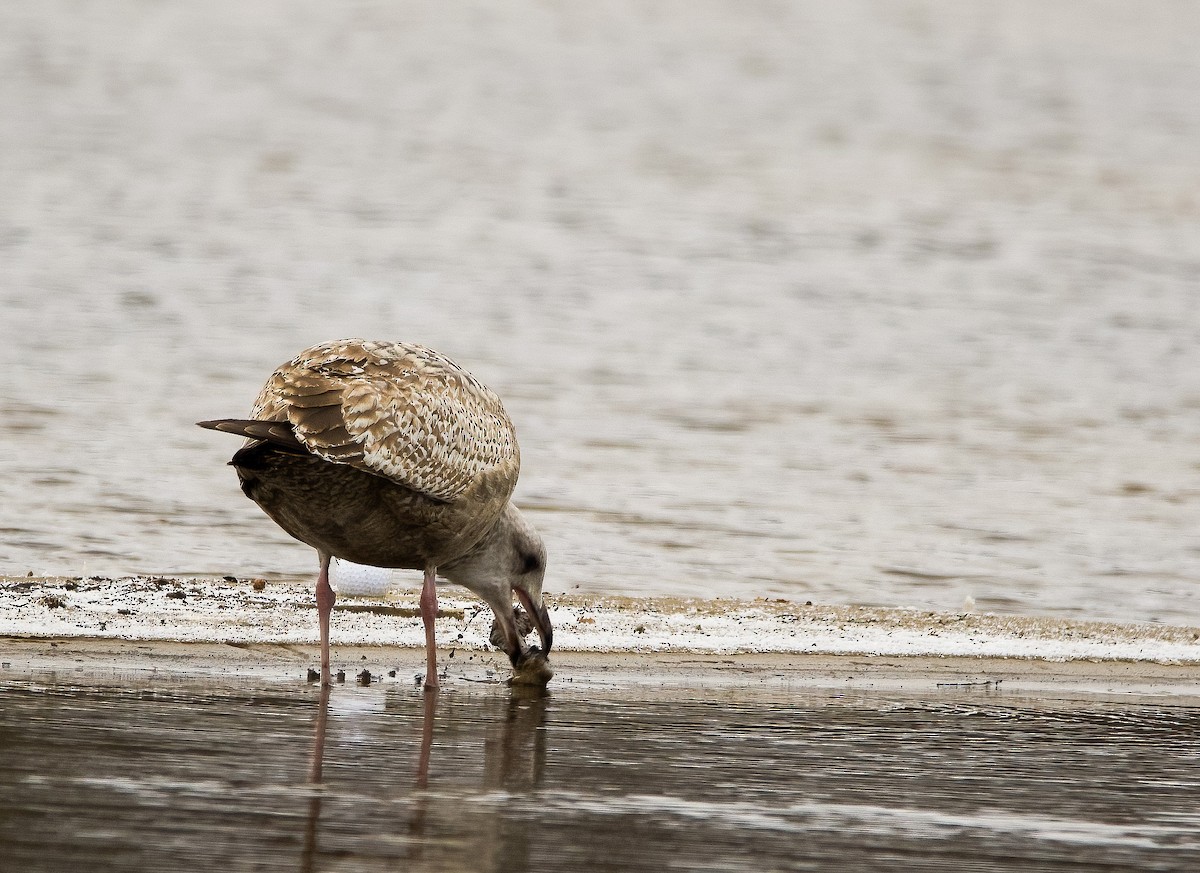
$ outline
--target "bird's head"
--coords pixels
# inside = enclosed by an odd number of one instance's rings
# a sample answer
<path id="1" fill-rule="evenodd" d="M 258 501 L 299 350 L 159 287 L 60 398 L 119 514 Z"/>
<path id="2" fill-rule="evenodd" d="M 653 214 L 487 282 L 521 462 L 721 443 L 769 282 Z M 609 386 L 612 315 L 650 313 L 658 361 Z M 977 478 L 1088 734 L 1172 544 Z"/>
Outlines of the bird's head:
<path id="1" fill-rule="evenodd" d="M 546 566 L 546 551 L 542 539 L 514 505 L 510 502 L 495 525 L 474 548 L 462 557 L 438 568 L 446 578 L 469 589 L 489 604 L 495 613 L 499 632 L 496 643 L 507 652 L 519 677 L 530 665 L 531 658 L 541 662 L 535 673 L 545 673 L 545 679 L 549 679 L 549 668 L 543 664 L 553 644 L 553 631 L 542 590 Z M 514 593 L 534 626 L 519 629 L 512 603 Z M 542 648 L 526 648 L 522 636 L 536 628 Z"/>

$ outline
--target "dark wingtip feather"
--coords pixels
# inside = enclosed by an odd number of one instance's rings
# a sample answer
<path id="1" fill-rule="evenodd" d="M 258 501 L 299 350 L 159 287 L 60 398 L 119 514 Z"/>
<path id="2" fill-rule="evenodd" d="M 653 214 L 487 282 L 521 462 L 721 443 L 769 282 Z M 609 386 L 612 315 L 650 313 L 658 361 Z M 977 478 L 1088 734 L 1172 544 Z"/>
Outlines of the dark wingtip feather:
<path id="1" fill-rule="evenodd" d="M 266 421 L 250 419 L 221 419 L 197 422 L 197 425 L 209 429 L 270 443 L 284 449 L 300 452 L 307 451 L 297 437 L 289 421 Z"/>
<path id="2" fill-rule="evenodd" d="M 197 425 L 204 428 L 214 430 L 221 430 L 221 426 L 224 422 L 224 420 L 208 420 L 204 421 L 196 422 Z"/>

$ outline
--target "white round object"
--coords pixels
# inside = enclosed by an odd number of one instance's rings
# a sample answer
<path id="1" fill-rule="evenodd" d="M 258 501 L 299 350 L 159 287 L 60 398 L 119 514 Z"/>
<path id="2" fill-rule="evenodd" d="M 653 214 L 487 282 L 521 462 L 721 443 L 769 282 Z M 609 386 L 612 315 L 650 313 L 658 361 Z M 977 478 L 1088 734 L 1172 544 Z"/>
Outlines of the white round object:
<path id="1" fill-rule="evenodd" d="M 329 568 L 330 583 L 339 594 L 354 596 L 365 596 L 386 594 L 390 589 L 392 573 L 390 569 L 357 564 L 334 557 Z"/>

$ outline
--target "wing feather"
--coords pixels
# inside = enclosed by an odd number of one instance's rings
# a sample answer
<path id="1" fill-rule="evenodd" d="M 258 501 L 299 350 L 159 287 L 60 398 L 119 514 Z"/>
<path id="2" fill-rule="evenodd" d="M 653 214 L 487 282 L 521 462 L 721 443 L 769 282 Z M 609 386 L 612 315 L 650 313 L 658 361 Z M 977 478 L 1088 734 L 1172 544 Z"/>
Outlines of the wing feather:
<path id="1" fill-rule="evenodd" d="M 297 437 L 308 450 L 332 462 L 342 463 L 382 476 L 433 498 L 449 502 L 469 489 L 483 476 L 501 477 L 512 489 L 519 470 L 519 453 L 514 428 L 499 398 L 469 373 L 443 355 L 416 344 L 344 340 L 315 346 L 280 367 L 263 387 L 252 414 L 255 419 L 290 422 Z"/>

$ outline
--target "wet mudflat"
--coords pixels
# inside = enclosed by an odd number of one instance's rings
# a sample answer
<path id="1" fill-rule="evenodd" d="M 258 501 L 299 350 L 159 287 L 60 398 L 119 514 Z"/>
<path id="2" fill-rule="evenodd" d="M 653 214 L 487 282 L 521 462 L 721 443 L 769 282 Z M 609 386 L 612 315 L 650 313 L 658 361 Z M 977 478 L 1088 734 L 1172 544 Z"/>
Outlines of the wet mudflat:
<path id="1" fill-rule="evenodd" d="M 324 701 L 318 688 L 295 681 L 69 673 L 20 675 L 10 671 L 0 682 L 0 852 L 4 869 L 27 871 L 205 869 L 230 870 L 631 870 L 873 870 L 915 866 L 930 870 L 1191 870 L 1200 862 L 1200 711 L 1189 697 L 1008 693 L 1003 687 L 854 688 L 614 683 L 556 682 L 548 696 L 519 696 L 503 686 L 460 681 L 432 695 L 399 681 L 335 687 Z"/>

